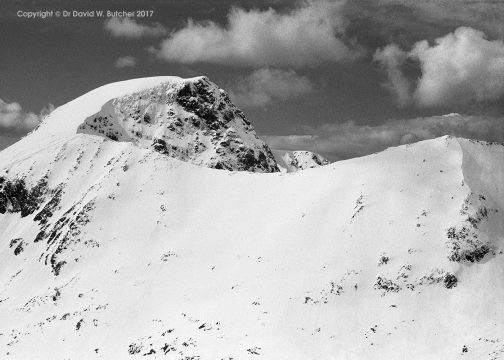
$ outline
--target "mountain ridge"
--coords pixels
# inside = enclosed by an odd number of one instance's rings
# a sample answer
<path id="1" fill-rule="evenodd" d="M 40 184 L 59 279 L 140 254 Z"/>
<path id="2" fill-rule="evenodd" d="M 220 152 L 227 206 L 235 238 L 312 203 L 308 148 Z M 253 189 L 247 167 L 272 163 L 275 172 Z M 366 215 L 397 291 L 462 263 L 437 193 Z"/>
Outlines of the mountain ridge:
<path id="1" fill-rule="evenodd" d="M 383 152 L 287 174 L 279 172 L 261 173 L 210 168 L 163 154 L 155 148 L 80 132 L 65 135 L 63 130 L 51 137 L 38 130 L 20 143 L 0 152 L 0 327 L 0 355 L 13 359 L 129 359 L 149 357 L 155 359 L 359 359 L 497 359 L 504 355 L 504 325 L 497 320 L 504 316 L 504 220 L 504 146 L 447 136 L 387 149 Z M 86 119 L 98 113 L 96 102 Z"/>

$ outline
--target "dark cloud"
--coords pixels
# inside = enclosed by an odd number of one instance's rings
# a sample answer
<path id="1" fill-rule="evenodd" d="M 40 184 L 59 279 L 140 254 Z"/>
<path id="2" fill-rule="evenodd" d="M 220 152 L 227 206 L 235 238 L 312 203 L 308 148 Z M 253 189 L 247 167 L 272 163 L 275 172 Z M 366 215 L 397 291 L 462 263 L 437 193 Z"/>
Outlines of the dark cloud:
<path id="1" fill-rule="evenodd" d="M 462 25 L 473 27 L 480 30 L 483 30 L 491 36 L 498 38 L 504 38 L 504 7 L 502 1 L 498 0 L 424 0 L 420 1 L 412 0 L 377 0 L 379 6 L 402 6 L 412 10 L 417 17 L 427 19 L 432 23 L 443 24 L 446 26 L 451 26 L 458 27 Z"/>
<path id="2" fill-rule="evenodd" d="M 504 39 L 504 7 L 501 0 L 424 0 L 420 1 L 414 0 L 349 0 L 344 8 L 345 16 L 351 20 L 348 28 L 348 32 L 358 37 L 359 42 L 370 47 L 380 47 L 388 43 L 392 42 L 404 47 L 423 39 L 432 40 L 461 26 L 468 26 L 486 32 L 490 37 Z"/>

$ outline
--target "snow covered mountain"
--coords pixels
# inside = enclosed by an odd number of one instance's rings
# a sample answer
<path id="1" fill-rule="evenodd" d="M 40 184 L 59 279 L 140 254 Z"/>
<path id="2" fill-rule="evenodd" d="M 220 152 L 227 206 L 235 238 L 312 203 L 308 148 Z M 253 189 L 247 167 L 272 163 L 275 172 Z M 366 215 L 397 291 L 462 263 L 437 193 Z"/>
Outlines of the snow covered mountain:
<path id="1" fill-rule="evenodd" d="M 262 143 L 251 140 L 251 127 L 235 125 L 244 147 L 237 145 L 236 150 L 251 149 L 258 164 L 248 168 L 232 150 L 222 157 L 192 150 L 197 136 L 207 149 L 219 146 L 211 130 L 184 119 L 182 127 L 195 136 L 175 137 L 170 125 L 177 117 L 205 119 L 192 110 L 187 113 L 172 102 L 167 105 L 176 114 L 174 119 L 157 95 L 153 105 L 139 101 L 144 93 L 168 94 L 188 84 L 179 78 L 149 78 L 108 85 L 58 108 L 37 131 L 0 153 L 0 359 L 290 359 L 504 359 L 504 228 L 504 145 L 446 137 L 388 149 L 381 153 L 288 174 L 274 171 L 276 164 Z M 150 141 L 164 136 L 176 140 L 160 152 Z M 229 161 L 239 171 L 215 170 L 216 157 Z M 130 104 L 138 98 L 141 118 L 135 118 Z M 141 128 L 142 136 L 133 136 Z"/>
<path id="2" fill-rule="evenodd" d="M 272 150 L 274 156 L 281 171 L 286 172 L 293 172 L 301 170 L 323 166 L 329 164 L 330 162 L 322 156 L 316 153 L 308 151 L 292 151 Z"/>
<path id="3" fill-rule="evenodd" d="M 273 172 L 278 171 L 274 158 L 268 146 L 257 136 L 253 127 L 243 114 L 231 101 L 227 93 L 205 77 L 186 79 L 174 77 L 158 77 L 132 80 L 107 85 L 90 92 L 58 109 L 49 116 L 39 130 L 30 136 L 30 140 L 44 136 L 63 138 L 78 133 L 102 136 L 114 141 L 129 142 L 141 147 L 153 149 L 163 154 L 199 165 L 220 169 L 253 171 L 254 172 Z"/>

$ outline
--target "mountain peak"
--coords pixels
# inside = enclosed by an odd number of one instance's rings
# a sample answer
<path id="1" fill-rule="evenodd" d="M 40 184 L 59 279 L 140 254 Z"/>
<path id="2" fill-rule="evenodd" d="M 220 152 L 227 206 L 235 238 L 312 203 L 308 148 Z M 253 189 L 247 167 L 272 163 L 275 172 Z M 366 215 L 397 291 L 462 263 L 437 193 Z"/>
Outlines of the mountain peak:
<path id="1" fill-rule="evenodd" d="M 165 77 L 126 82 L 122 88 L 115 83 L 97 89 L 57 109 L 32 136 L 45 133 L 47 138 L 79 134 L 101 136 L 113 141 L 130 142 L 139 147 L 152 149 L 165 155 L 198 165 L 220 169 L 259 172 L 277 172 L 278 168 L 270 149 L 257 135 L 252 125 L 241 111 L 231 101 L 227 93 L 204 76 L 187 79 Z M 61 125 L 65 127 L 65 134 L 60 130 Z M 95 105 L 101 101 L 101 104 L 97 110 Z"/>

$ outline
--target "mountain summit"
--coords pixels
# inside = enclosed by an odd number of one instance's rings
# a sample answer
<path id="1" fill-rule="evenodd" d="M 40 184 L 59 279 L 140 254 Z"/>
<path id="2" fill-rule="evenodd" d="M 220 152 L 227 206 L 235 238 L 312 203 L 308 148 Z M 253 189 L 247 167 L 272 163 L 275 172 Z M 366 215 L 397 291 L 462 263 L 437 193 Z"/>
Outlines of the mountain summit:
<path id="1" fill-rule="evenodd" d="M 101 87 L 55 110 L 35 132 L 0 153 L 0 359 L 173 359 L 177 360 L 254 359 L 324 360 L 329 359 L 501 359 L 504 352 L 504 234 L 504 145 L 444 137 L 389 149 L 383 152 L 288 174 L 275 171 L 276 164 L 240 113 L 225 100 L 225 95 L 205 79 L 154 78 L 122 82 Z M 236 144 L 221 144 L 231 127 L 237 132 Z M 252 167 L 233 151 L 255 155 Z M 245 171 L 215 170 L 220 161 L 223 166 Z M 194 150 L 202 142 L 207 150 Z"/>
<path id="2" fill-rule="evenodd" d="M 143 148 L 150 148 L 162 154 L 198 165 L 219 169 L 238 170 L 256 172 L 274 172 L 279 171 L 272 153 L 268 146 L 257 136 L 253 127 L 242 112 L 231 101 L 227 93 L 205 77 L 186 79 L 171 77 L 159 77 L 155 78 L 137 79 L 103 86 L 63 106 L 46 118 L 40 129 L 30 136 L 30 142 L 44 133 L 50 139 L 56 136 L 78 134 L 97 135 L 113 141 L 129 142 Z M 96 112 L 100 100 L 102 104 Z"/>

